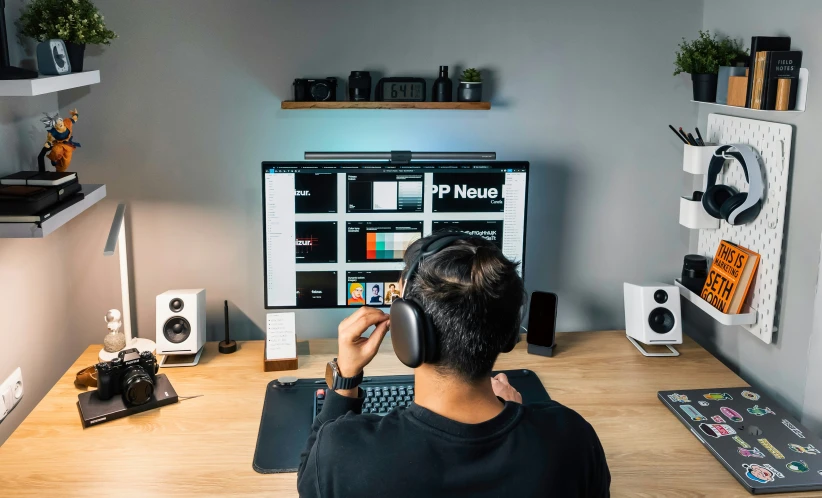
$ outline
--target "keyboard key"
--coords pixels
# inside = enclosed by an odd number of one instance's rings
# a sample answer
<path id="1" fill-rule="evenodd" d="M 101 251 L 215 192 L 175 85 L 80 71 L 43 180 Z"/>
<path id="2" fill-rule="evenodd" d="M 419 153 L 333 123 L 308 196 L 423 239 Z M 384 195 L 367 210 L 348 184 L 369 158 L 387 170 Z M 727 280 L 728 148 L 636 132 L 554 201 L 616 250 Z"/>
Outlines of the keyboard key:
<path id="1" fill-rule="evenodd" d="M 387 399 L 385 396 L 381 396 L 380 398 L 379 396 L 379 401 L 384 403 L 385 401 L 386 403 Z"/>
<path id="2" fill-rule="evenodd" d="M 390 402 L 396 401 L 396 399 L 394 395 L 387 397 L 387 401 Z"/>
<path id="3" fill-rule="evenodd" d="M 325 397 L 325 390 L 323 389 L 317 389 L 316 393 L 316 397 L 319 399 L 324 399 Z"/>
<path id="4" fill-rule="evenodd" d="M 392 401 L 391 403 L 390 401 L 390 405 L 392 408 L 398 406 L 398 403 L 396 401 Z"/>
<path id="5" fill-rule="evenodd" d="M 413 401 L 412 400 L 411 396 L 406 395 L 406 397 L 405 395 L 403 399 L 406 403 L 407 402 Z"/>

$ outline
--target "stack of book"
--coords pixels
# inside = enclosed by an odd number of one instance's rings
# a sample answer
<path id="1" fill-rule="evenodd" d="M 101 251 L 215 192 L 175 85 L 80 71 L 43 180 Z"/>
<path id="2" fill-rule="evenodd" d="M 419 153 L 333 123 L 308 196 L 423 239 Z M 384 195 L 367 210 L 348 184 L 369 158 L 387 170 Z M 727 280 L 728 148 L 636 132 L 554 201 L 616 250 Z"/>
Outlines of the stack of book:
<path id="1" fill-rule="evenodd" d="M 24 171 L 0 178 L 0 223 L 40 223 L 78 202 L 84 198 L 77 174 L 71 173 Z"/>
<path id="2" fill-rule="evenodd" d="M 802 60 L 802 51 L 790 51 L 791 37 L 769 37 L 757 36 L 752 38 L 747 93 L 745 107 L 762 110 L 794 110 L 796 105 L 799 72 Z"/>

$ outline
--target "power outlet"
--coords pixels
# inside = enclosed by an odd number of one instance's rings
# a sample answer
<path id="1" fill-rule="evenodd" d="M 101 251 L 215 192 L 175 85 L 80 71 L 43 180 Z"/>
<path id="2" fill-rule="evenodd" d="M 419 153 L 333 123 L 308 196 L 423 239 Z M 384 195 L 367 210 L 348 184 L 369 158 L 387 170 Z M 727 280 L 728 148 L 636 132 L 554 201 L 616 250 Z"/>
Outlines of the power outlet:
<path id="1" fill-rule="evenodd" d="M 0 385 L 0 422 L 4 419 L 13 408 L 19 403 L 23 396 L 24 392 L 22 373 L 19 367 Z"/>

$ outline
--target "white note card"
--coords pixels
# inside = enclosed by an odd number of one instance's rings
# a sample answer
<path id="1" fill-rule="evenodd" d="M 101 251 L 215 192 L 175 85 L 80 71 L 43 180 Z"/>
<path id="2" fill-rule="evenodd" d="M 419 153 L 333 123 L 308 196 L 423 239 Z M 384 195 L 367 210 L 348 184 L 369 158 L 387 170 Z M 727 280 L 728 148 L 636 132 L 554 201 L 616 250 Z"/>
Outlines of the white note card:
<path id="1" fill-rule="evenodd" d="M 267 313 L 266 343 L 266 359 L 272 360 L 281 359 L 289 359 L 297 357 L 296 348 L 296 337 L 295 316 L 295 312 L 284 312 L 282 313 Z"/>

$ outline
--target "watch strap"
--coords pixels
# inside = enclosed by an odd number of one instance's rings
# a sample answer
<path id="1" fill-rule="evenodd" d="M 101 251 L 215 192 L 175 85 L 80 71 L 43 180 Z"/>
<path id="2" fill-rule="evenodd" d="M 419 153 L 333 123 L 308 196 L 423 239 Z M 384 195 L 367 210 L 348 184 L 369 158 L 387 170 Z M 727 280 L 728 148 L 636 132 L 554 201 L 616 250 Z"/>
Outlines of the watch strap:
<path id="1" fill-rule="evenodd" d="M 340 374 L 338 369 L 335 369 L 335 373 L 333 381 L 332 389 L 352 389 L 359 386 L 363 379 L 363 372 L 361 371 L 357 376 L 351 377 L 342 377 Z"/>

